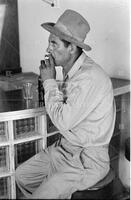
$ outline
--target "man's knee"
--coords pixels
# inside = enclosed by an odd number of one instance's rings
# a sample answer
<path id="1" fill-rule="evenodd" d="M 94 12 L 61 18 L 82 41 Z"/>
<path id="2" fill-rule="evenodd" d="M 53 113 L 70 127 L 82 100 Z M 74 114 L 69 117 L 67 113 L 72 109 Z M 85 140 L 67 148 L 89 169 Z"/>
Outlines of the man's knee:
<path id="1" fill-rule="evenodd" d="M 21 179 L 21 171 L 19 166 L 17 169 L 16 167 L 15 174 L 15 179 L 18 183 Z"/>
<path id="2" fill-rule="evenodd" d="M 22 166 L 20 164 L 20 166 L 16 168 L 15 173 L 15 178 L 16 182 L 21 184 L 24 185 L 26 181 L 26 171 L 24 174 L 24 170 Z"/>

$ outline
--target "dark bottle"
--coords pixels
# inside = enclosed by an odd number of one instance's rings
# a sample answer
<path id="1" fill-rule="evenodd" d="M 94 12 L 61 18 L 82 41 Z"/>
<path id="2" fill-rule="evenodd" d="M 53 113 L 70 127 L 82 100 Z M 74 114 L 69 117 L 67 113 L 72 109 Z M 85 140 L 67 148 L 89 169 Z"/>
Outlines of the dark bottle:
<path id="1" fill-rule="evenodd" d="M 38 93 L 39 105 L 40 107 L 45 106 L 44 95 L 44 91 L 43 82 L 40 75 L 39 74 L 38 81 Z M 44 61 L 41 61 L 41 65 L 42 63 Z"/>

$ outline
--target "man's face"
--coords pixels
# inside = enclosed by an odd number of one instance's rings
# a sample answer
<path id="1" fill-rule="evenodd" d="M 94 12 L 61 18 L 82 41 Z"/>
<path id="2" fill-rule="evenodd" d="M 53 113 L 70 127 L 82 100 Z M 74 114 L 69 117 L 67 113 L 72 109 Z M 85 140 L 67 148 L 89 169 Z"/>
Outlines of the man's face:
<path id="1" fill-rule="evenodd" d="M 69 47 L 65 47 L 63 41 L 62 41 L 56 36 L 52 34 L 50 34 L 49 38 L 49 42 L 47 50 L 47 52 L 51 54 L 54 59 L 55 66 L 63 66 L 61 67 L 65 68 L 63 67 L 67 65 L 69 61 L 71 56 L 70 53 L 70 49 Z"/>

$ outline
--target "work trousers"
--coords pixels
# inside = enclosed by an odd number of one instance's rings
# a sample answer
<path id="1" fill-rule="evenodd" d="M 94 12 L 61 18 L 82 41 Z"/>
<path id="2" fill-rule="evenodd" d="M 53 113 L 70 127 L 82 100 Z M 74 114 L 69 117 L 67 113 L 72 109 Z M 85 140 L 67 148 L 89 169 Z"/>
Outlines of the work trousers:
<path id="1" fill-rule="evenodd" d="M 16 181 L 21 191 L 22 191 L 26 198 L 33 199 L 70 199 L 72 193 L 78 190 L 83 190 L 91 187 L 104 177 L 108 173 L 109 169 L 109 164 L 108 147 L 94 147 L 82 148 L 74 146 L 66 140 L 64 138 L 58 146 L 58 142 L 37 154 L 22 164 L 17 168 L 15 173 Z"/>

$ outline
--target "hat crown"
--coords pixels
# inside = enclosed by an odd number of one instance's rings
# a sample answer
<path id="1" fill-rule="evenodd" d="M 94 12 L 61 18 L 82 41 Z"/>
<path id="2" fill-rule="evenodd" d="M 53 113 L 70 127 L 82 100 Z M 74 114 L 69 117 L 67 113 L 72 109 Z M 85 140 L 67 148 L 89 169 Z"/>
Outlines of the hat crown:
<path id="1" fill-rule="evenodd" d="M 68 9 L 60 16 L 56 23 L 50 22 L 48 22 L 41 24 L 42 27 L 51 33 L 55 35 L 61 39 L 63 39 L 69 42 L 74 44 L 79 47 L 87 51 L 90 51 L 91 49 L 92 48 L 88 45 L 84 43 L 86 36 L 90 29 L 90 27 L 88 23 L 85 18 L 75 11 Z"/>
<path id="2" fill-rule="evenodd" d="M 59 28 L 62 31 L 73 37 L 82 42 L 85 40 L 86 36 L 90 29 L 90 27 L 87 21 L 78 13 L 72 10 L 68 10 L 70 9 L 67 10 L 60 16 L 55 25 L 55 27 Z"/>

